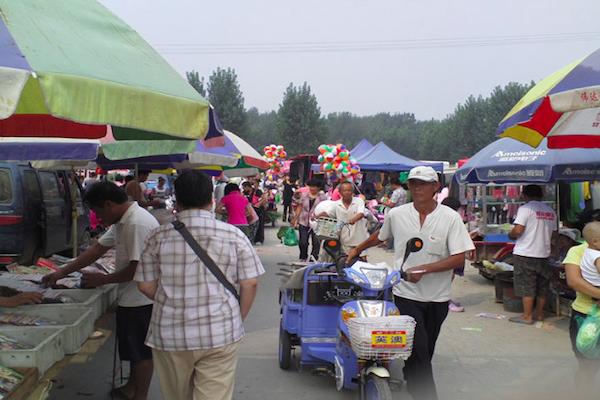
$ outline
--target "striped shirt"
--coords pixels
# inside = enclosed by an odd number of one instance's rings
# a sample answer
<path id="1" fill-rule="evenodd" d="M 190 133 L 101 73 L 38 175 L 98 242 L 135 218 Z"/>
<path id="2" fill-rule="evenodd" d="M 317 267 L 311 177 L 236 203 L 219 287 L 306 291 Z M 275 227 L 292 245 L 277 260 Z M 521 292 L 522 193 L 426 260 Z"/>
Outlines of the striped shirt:
<path id="1" fill-rule="evenodd" d="M 182 351 L 217 348 L 237 342 L 243 337 L 244 333 L 239 306 L 236 299 L 217 279 L 197 256 L 170 223 L 159 227 L 151 233 L 146 242 L 146 247 L 135 275 L 135 280 L 141 282 L 158 281 L 152 317 L 146 342 L 149 347 L 165 351 Z M 224 273 L 228 280 L 239 288 L 239 281 L 256 278 L 265 272 L 260 260 L 248 239 L 238 228 L 215 219 L 212 213 L 204 210 L 193 209 L 180 212 L 178 218 Z"/>

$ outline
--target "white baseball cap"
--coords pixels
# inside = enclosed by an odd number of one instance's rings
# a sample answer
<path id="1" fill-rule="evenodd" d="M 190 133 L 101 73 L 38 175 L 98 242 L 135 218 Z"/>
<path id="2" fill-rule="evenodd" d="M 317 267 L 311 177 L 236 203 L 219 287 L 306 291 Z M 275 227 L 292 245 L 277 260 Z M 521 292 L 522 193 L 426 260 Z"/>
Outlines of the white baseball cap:
<path id="1" fill-rule="evenodd" d="M 438 182 L 438 175 L 435 170 L 431 167 L 427 166 L 418 166 L 411 169 L 408 176 L 408 180 L 415 179 L 427 182 Z"/>

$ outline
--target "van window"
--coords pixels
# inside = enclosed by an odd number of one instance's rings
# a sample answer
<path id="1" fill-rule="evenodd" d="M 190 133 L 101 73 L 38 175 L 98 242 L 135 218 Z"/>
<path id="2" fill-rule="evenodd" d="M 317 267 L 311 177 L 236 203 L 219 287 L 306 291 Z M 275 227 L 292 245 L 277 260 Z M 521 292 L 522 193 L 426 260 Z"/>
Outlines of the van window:
<path id="1" fill-rule="evenodd" d="M 42 188 L 42 192 L 45 200 L 51 200 L 60 199 L 61 195 L 55 174 L 52 172 L 39 172 L 38 174 L 40 179 L 40 183 Z"/>
<path id="2" fill-rule="evenodd" d="M 73 187 L 75 193 L 76 201 L 82 201 L 81 193 L 77 175 L 76 174 L 72 172 L 68 172 L 69 182 L 70 182 L 70 186 Z"/>
<path id="3" fill-rule="evenodd" d="M 60 195 L 66 200 L 68 200 L 66 193 L 65 176 L 64 172 L 57 172 L 59 191 Z"/>
<path id="4" fill-rule="evenodd" d="M 0 168 L 0 203 L 7 203 L 11 202 L 12 198 L 12 188 L 10 170 L 4 168 Z"/>
<path id="5" fill-rule="evenodd" d="M 41 193 L 37 178 L 36 177 L 35 172 L 31 171 L 23 171 L 23 185 L 24 191 L 28 199 L 33 201 L 41 199 Z"/>

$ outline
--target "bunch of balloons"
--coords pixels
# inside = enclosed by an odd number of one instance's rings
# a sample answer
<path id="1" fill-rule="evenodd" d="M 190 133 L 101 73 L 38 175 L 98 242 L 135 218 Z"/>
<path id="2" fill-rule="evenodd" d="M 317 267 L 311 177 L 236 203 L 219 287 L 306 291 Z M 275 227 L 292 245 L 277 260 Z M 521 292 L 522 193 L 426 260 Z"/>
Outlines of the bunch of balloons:
<path id="1" fill-rule="evenodd" d="M 353 181 L 360 172 L 360 168 L 357 162 L 352 158 L 349 150 L 342 144 L 332 145 L 334 144 L 324 144 L 318 147 L 319 153 L 318 160 L 321 165 L 320 167 L 321 171 L 333 175 L 339 176 L 344 180 Z"/>
<path id="2" fill-rule="evenodd" d="M 285 158 L 288 157 L 283 145 L 276 145 L 272 144 L 264 147 L 264 159 L 268 162 L 270 166 L 266 173 L 267 180 L 271 181 L 275 181 L 280 173 L 283 167 Z"/>

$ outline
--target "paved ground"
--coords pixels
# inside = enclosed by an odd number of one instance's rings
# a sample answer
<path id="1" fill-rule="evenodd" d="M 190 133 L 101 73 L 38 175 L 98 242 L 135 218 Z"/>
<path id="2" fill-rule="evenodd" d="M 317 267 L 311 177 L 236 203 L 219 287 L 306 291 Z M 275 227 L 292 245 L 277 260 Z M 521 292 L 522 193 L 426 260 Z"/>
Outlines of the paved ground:
<path id="1" fill-rule="evenodd" d="M 576 365 L 568 339 L 568 319 L 551 318 L 544 326 L 532 327 L 515 325 L 503 320 L 483 319 L 475 315 L 481 312 L 500 313 L 509 316 L 500 305 L 494 303 L 494 287 L 471 268 L 467 268 L 466 276 L 454 282 L 454 298 L 466 306 L 466 312 L 449 316 L 443 328 L 434 360 L 434 368 L 441 400 L 455 400 L 580 399 L 572 383 L 572 378 Z M 303 372 L 279 370 L 277 363 L 277 350 L 279 315 L 277 299 L 279 283 L 277 262 L 296 259 L 298 250 L 278 244 L 275 237 L 276 230 L 267 229 L 267 243 L 257 249 L 268 273 L 260 279 L 259 294 L 252 312 L 246 323 L 247 335 L 242 346 L 237 376 L 235 400 L 296 399 L 322 400 L 355 398 L 353 393 L 337 392 L 332 378 Z M 70 364 L 59 374 L 51 399 L 106 399 L 110 385 L 113 343 L 110 337 L 99 351 L 84 363 Z M 391 254 L 378 249 L 372 256 L 373 260 L 391 260 Z M 156 378 L 153 383 L 150 399 L 162 399 Z M 411 399 L 401 388 L 394 394 L 397 399 Z"/>

